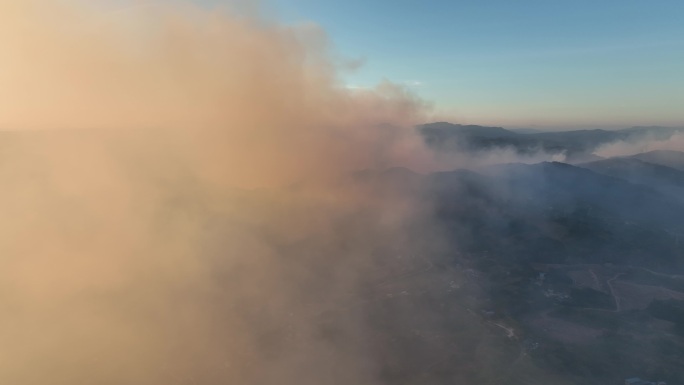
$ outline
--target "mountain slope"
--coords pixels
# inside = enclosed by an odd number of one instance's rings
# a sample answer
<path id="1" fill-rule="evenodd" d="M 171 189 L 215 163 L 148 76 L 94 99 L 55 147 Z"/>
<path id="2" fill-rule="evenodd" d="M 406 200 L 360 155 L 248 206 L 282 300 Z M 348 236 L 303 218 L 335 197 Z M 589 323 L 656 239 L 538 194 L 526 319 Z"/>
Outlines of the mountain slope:
<path id="1" fill-rule="evenodd" d="M 631 158 L 641 160 L 649 163 L 656 164 L 684 171 L 684 152 L 676 151 L 660 150 L 656 150 L 631 156 Z"/>
<path id="2" fill-rule="evenodd" d="M 580 164 L 579 166 L 601 174 L 607 175 L 622 179 L 636 184 L 645 185 L 678 199 L 684 197 L 684 171 L 658 164 L 646 162 L 635 157 L 629 157 L 627 158 L 614 158 Z"/>

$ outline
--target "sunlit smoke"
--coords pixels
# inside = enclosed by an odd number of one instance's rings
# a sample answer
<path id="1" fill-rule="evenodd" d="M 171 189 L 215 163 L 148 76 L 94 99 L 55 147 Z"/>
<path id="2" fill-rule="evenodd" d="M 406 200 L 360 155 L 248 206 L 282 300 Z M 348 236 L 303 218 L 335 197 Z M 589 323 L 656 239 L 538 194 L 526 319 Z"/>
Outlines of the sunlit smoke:
<path id="1" fill-rule="evenodd" d="M 374 383 L 376 371 L 365 345 L 363 317 L 350 309 L 331 322 L 340 337 L 331 342 L 310 322 L 328 308 L 352 309 L 358 284 L 374 266 L 378 246 L 408 243 L 401 219 L 420 210 L 410 204 L 385 210 L 382 205 L 351 191 L 344 176 L 355 170 L 397 165 L 429 170 L 434 161 L 411 127 L 425 118 L 426 105 L 401 87 L 387 82 L 369 90 L 348 91 L 338 79 L 324 33 L 318 27 L 290 27 L 224 11 L 203 9 L 189 4 L 129 8 L 115 16 L 91 5 L 46 0 L 0 1 L 0 126 L 3 130 L 0 164 L 2 222 L 0 293 L 0 382 L 15 384 L 66 384 L 353 383 Z"/>

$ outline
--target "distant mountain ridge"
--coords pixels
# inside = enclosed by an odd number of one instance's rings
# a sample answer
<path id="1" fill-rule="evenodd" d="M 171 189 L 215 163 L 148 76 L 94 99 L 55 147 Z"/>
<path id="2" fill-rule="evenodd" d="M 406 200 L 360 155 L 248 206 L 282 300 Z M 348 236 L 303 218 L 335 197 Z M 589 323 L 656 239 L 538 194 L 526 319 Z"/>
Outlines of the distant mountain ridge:
<path id="1" fill-rule="evenodd" d="M 454 124 L 447 122 L 437 122 L 420 125 L 417 129 L 427 145 L 437 151 L 467 151 L 472 152 L 485 151 L 503 147 L 513 148 L 520 154 L 532 154 L 539 151 L 543 151 L 555 154 L 564 154 L 570 158 L 586 158 L 602 145 L 622 140 L 637 140 L 651 138 L 658 140 L 666 140 L 676 133 L 684 132 L 684 128 L 656 127 L 634 127 L 611 131 L 601 129 L 524 133 L 519 130 L 515 131 L 499 127 Z"/>

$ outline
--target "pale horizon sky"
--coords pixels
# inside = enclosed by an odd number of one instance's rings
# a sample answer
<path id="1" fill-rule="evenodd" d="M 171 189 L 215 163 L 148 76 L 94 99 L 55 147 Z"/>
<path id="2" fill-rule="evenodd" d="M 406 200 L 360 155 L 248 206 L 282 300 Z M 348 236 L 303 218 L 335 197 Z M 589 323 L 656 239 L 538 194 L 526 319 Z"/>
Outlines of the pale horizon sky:
<path id="1" fill-rule="evenodd" d="M 684 0 L 639 1 L 635 0 L 569 1 L 525 0 L 452 1 L 382 0 L 371 1 L 351 0 L 341 2 L 325 0 L 271 0 L 266 3 L 280 19 L 288 23 L 311 21 L 318 23 L 327 31 L 339 54 L 352 59 L 363 59 L 363 65 L 354 73 L 345 75 L 347 84 L 358 87 L 371 86 L 384 79 L 404 84 L 425 99 L 432 102 L 439 115 L 464 123 L 491 124 L 526 127 L 617 127 L 639 125 L 684 126 Z"/>

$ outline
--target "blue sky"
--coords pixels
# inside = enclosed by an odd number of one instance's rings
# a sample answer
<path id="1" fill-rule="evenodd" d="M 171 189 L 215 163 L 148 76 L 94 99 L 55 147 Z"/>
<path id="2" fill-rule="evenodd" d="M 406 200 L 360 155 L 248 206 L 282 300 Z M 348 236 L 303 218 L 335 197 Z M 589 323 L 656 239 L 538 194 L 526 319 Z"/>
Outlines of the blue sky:
<path id="1" fill-rule="evenodd" d="M 684 125 L 684 1 L 680 0 L 436 0 L 432 1 L 404 0 L 266 0 L 267 4 L 280 19 L 288 23 L 315 21 L 327 31 L 338 53 L 346 57 L 364 59 L 364 65 L 354 73 L 343 75 L 348 85 L 371 86 L 385 78 L 395 82 L 405 82 L 421 96 L 433 102 L 436 110 L 462 122 L 522 126 L 611 126 L 651 124 Z"/>

